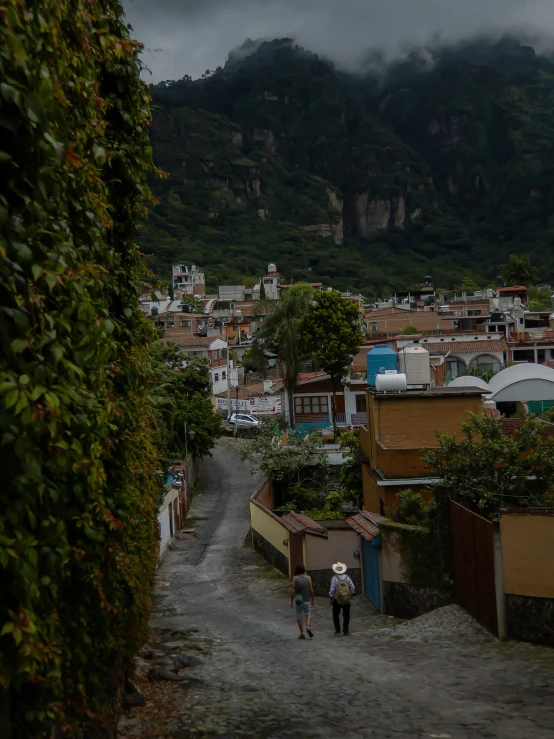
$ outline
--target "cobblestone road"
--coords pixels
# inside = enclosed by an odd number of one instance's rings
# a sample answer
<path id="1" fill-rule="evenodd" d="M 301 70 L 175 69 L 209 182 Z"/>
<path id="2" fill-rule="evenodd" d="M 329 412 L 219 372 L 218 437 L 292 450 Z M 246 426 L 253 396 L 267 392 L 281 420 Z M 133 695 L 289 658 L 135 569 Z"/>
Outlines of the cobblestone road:
<path id="1" fill-rule="evenodd" d="M 239 460 L 234 440 L 223 439 L 211 460 L 205 462 L 200 483 L 201 493 L 193 507 L 195 533 L 182 536 L 160 567 L 155 600 L 154 624 L 160 642 L 179 644 L 199 655 L 203 663 L 187 671 L 194 680 L 181 688 L 164 682 L 168 690 L 182 690 L 177 701 L 178 716 L 162 735 L 167 737 L 210 736 L 241 737 L 377 737 L 451 737 L 455 739 L 554 739 L 554 650 L 529 645 L 497 643 L 454 607 L 406 624 L 373 613 L 362 597 L 354 601 L 350 638 L 334 637 L 328 600 L 318 599 L 314 616 L 314 640 L 298 641 L 295 619 L 289 605 L 286 582 L 245 546 L 249 523 L 248 499 L 256 480 Z M 128 736 L 149 736 L 146 723 L 139 728 L 130 723 Z"/>

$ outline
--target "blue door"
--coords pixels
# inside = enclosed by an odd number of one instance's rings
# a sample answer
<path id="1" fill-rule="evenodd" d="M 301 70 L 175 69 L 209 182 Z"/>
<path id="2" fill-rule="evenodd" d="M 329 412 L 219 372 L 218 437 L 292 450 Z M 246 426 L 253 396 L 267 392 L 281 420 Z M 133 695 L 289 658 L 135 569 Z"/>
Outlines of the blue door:
<path id="1" fill-rule="evenodd" d="M 378 538 L 371 541 L 372 542 L 362 539 L 362 547 L 364 586 L 365 594 L 372 600 L 379 610 L 381 610 L 381 591 L 380 560 L 379 553 L 382 539 Z"/>

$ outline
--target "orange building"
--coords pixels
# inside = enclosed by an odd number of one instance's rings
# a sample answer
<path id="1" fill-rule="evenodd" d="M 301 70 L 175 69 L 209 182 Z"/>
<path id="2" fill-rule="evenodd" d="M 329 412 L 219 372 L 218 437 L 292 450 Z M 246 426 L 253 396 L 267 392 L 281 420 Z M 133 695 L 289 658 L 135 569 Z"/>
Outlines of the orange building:
<path id="1" fill-rule="evenodd" d="M 396 493 L 407 488 L 422 490 L 433 481 L 430 468 L 422 459 L 424 448 L 437 448 L 436 430 L 461 437 L 461 425 L 471 412 L 481 415 L 483 390 L 476 388 L 447 388 L 441 387 L 426 391 L 411 391 L 396 393 L 386 393 L 367 390 L 368 424 L 361 429 L 361 455 L 363 481 L 364 509 L 385 514 L 385 509 L 396 506 Z"/>

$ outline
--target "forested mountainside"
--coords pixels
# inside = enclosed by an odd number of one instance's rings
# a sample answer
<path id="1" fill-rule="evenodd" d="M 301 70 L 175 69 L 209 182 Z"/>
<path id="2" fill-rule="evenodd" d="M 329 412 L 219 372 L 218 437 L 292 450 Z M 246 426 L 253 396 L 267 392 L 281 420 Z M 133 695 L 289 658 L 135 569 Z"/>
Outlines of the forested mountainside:
<path id="1" fill-rule="evenodd" d="M 511 38 L 496 42 L 472 42 L 455 48 L 415 53 L 383 71 L 347 74 L 286 38 L 260 44 L 249 41 L 220 68 L 193 82 L 190 78 L 150 86 L 155 111 L 151 137 L 156 163 L 170 175 L 153 185 L 160 202 L 141 234 L 140 244 L 156 274 L 168 279 L 172 261 L 184 260 L 205 266 L 209 288 L 262 274 L 271 259 L 287 279 L 320 280 L 340 288 L 363 291 L 368 297 L 412 285 L 430 273 L 438 286 L 449 288 L 471 273 L 482 285 L 492 281 L 510 253 L 529 254 L 545 279 L 554 277 L 554 256 L 550 247 L 554 234 L 554 61 Z"/>

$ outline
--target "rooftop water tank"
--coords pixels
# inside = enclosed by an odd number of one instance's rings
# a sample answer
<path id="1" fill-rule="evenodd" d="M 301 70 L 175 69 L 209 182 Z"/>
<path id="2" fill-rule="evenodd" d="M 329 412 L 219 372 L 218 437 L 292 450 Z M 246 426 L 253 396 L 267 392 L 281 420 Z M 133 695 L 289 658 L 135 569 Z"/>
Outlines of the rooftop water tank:
<path id="1" fill-rule="evenodd" d="M 377 374 L 375 378 L 375 387 L 378 392 L 402 392 L 407 390 L 407 378 L 405 374 L 397 373 L 395 374 Z"/>
<path id="2" fill-rule="evenodd" d="M 421 346 L 415 345 L 409 345 L 401 350 L 398 355 L 400 372 L 406 374 L 408 386 L 421 385 L 430 385 L 431 380 L 429 352 Z"/>
<path id="3" fill-rule="evenodd" d="M 367 379 L 368 385 L 375 385 L 375 376 L 378 374 L 383 374 L 388 370 L 397 370 L 398 356 L 396 352 L 388 346 L 382 345 L 373 348 L 367 355 Z"/>

